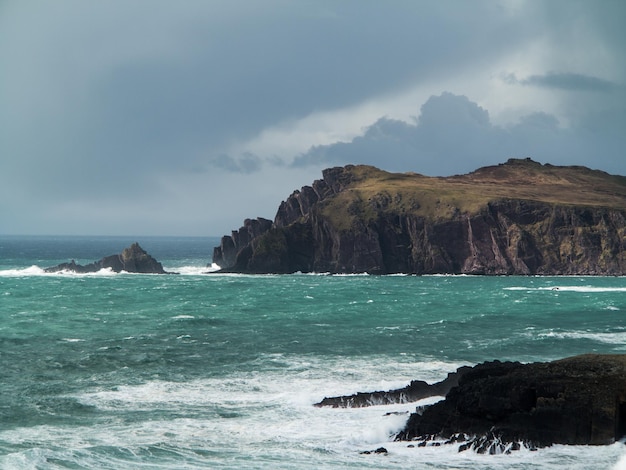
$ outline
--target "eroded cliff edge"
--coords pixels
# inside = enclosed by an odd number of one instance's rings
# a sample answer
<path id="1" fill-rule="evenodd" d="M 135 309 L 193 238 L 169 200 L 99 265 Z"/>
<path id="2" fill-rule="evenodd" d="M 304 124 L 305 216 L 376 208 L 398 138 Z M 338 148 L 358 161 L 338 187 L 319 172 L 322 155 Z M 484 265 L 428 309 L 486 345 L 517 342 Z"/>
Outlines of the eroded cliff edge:
<path id="1" fill-rule="evenodd" d="M 521 274 L 622 275 L 626 273 L 626 178 L 583 167 L 543 165 L 528 159 L 512 159 L 503 164 L 482 168 L 465 175 L 446 177 L 429 177 L 413 173 L 389 173 L 370 166 L 351 166 L 331 168 L 323 171 L 323 178 L 292 193 L 289 198 L 281 203 L 273 222 L 267 219 L 247 219 L 241 228 L 222 238 L 220 246 L 214 249 L 213 261 L 225 271 L 248 273 L 288 273 L 292 272 L 450 274 Z"/>

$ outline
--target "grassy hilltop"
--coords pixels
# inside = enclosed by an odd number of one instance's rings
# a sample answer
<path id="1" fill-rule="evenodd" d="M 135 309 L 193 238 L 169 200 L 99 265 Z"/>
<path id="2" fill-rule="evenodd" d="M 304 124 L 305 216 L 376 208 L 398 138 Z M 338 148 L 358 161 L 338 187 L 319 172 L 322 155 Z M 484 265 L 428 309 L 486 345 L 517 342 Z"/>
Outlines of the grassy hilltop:
<path id="1" fill-rule="evenodd" d="M 448 177 L 430 177 L 414 173 L 390 173 L 371 166 L 352 166 L 348 168 L 354 179 L 347 189 L 324 201 L 321 212 L 339 229 L 348 229 L 355 219 L 372 220 L 382 213 L 390 213 L 423 217 L 433 221 L 448 219 L 459 213 L 476 214 L 490 202 L 509 199 L 542 202 L 555 205 L 572 206 L 587 206 L 620 209 L 626 208 L 626 177 L 610 175 L 604 172 L 577 166 L 564 167 L 540 164 L 529 159 L 520 160 L 511 159 L 507 163 L 495 166 L 484 167 L 468 174 Z"/>

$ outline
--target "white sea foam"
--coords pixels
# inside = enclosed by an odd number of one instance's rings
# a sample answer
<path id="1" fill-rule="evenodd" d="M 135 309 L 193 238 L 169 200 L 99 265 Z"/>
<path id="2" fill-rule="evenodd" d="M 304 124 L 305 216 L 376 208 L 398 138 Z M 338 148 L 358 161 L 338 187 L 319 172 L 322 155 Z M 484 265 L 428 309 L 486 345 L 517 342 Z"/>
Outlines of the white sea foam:
<path id="1" fill-rule="evenodd" d="M 381 382 L 379 372 L 383 366 L 362 361 L 343 363 L 343 369 L 331 369 L 342 365 L 340 359 L 324 368 L 322 362 L 277 355 L 266 359 L 288 364 L 288 369 L 265 372 L 238 373 L 226 378 L 203 379 L 183 383 L 154 381 L 139 385 L 118 387 L 114 390 L 96 390 L 75 396 L 80 402 L 105 412 L 126 413 L 158 411 L 175 416 L 186 415 L 172 420 L 158 420 L 126 426 L 110 426 L 108 432 L 99 430 L 91 443 L 83 437 L 78 442 L 83 446 L 120 446 L 124 448 L 145 446 L 166 440 L 170 446 L 184 448 L 205 448 L 225 452 L 235 446 L 241 452 L 262 459 L 267 452 L 284 463 L 282 468 L 332 468 L 362 458 L 358 452 L 388 444 L 394 435 L 404 426 L 409 412 L 414 411 L 416 405 L 432 403 L 442 398 L 434 397 L 414 403 L 351 409 L 316 408 L 311 405 L 327 395 L 405 386 L 421 364 L 408 362 L 388 367 L 392 373 L 396 370 L 407 377 Z M 424 375 L 442 377 L 445 371 L 453 370 L 457 364 L 432 363 L 426 366 Z M 63 439 L 53 435 L 52 429 L 46 429 L 41 439 Z M 289 466 L 288 462 L 304 457 L 307 464 Z M 274 464 L 255 465 L 256 468 L 281 468 L 274 459 Z"/>
<path id="2" fill-rule="evenodd" d="M 573 339 L 588 339 L 602 343 L 622 345 L 626 348 L 626 332 L 596 333 L 584 331 L 550 331 L 536 334 L 539 337 L 544 337 L 562 339 L 570 338 Z"/>
<path id="3" fill-rule="evenodd" d="M 218 265 L 213 264 L 210 266 L 186 266 L 168 267 L 164 267 L 165 271 L 169 272 L 173 272 L 182 275 L 188 275 L 192 276 L 201 275 L 218 271 L 220 269 Z"/>
<path id="4" fill-rule="evenodd" d="M 417 378 L 431 382 L 443 380 L 448 373 L 465 364 L 436 361 L 420 362 L 411 361 L 390 363 L 373 361 L 369 358 L 347 360 L 342 358 L 311 359 L 277 354 L 266 356 L 261 360 L 266 366 L 282 368 L 272 372 L 238 373 L 228 378 L 209 379 L 182 383 L 155 381 L 137 386 L 120 386 L 113 390 L 92 391 L 79 396 L 80 402 L 105 409 L 113 409 L 124 403 L 131 409 L 144 409 L 158 403 L 166 403 L 192 406 L 206 403 L 207 389 L 211 390 L 211 403 L 218 403 L 221 395 L 228 401 L 234 400 L 241 403 L 263 401 L 288 396 L 290 401 L 307 406 L 320 401 L 326 396 L 346 395 L 358 392 L 367 392 L 400 388 Z"/>
<path id="5" fill-rule="evenodd" d="M 0 277 L 22 277 L 45 276 L 53 277 L 57 276 L 68 277 L 104 277 L 124 275 L 153 275 L 155 274 L 132 273 L 125 271 L 115 272 L 110 268 L 104 268 L 96 272 L 84 273 L 80 273 L 69 270 L 62 270 L 55 272 L 47 272 L 39 266 L 34 265 L 26 268 L 17 268 L 0 270 Z M 207 274 L 219 270 L 216 264 L 210 267 L 200 266 L 190 266 L 168 267 L 163 268 L 168 272 L 173 272 L 181 275 L 194 276 Z"/>
<path id="6" fill-rule="evenodd" d="M 38 266 L 32 264 L 32 266 L 25 268 L 10 269 L 0 270 L 0 277 L 15 277 L 36 276 L 47 275 L 44 270 Z"/>
<path id="7" fill-rule="evenodd" d="M 126 425 L 113 424 L 85 432 L 74 442 L 70 436 L 56 435 L 54 428 L 41 428 L 36 431 L 40 436 L 28 435 L 29 441 L 47 443 L 51 440 L 60 447 L 67 446 L 87 448 L 98 446 L 117 447 L 134 452 L 139 448 L 167 442 L 170 447 L 186 452 L 190 449 L 208 449 L 225 457 L 234 447 L 248 462 L 255 461 L 254 468 L 335 468 L 362 458 L 358 452 L 385 445 L 403 427 L 409 413 L 419 404 L 429 404 L 441 398 L 435 397 L 416 403 L 353 409 L 316 408 L 311 405 L 327 395 L 346 394 L 367 389 L 386 389 L 405 386 L 422 364 L 409 362 L 386 366 L 389 373 L 399 372 L 400 377 L 382 382 L 379 374 L 385 365 L 365 361 L 349 361 L 333 360 L 325 367 L 322 361 L 276 355 L 266 357 L 264 361 L 287 364 L 287 368 L 263 372 L 235 373 L 228 377 L 203 379 L 186 382 L 151 381 L 140 385 L 119 386 L 112 390 L 92 390 L 73 396 L 82 404 L 94 407 L 103 412 L 125 415 L 129 413 L 158 413 L 176 417 Z M 428 363 L 422 376 L 436 376 L 440 380 L 446 371 L 454 370 L 456 364 Z M 231 467 L 205 461 L 197 466 L 205 468 L 236 468 L 235 462 Z M 22 437 L 19 433 L 4 437 L 0 432 L 0 440 L 6 438 L 18 442 Z M 265 465 L 261 463 L 265 458 L 269 460 Z"/>
<path id="8" fill-rule="evenodd" d="M 336 273 L 338 274 L 333 274 L 333 276 L 340 277 L 357 277 L 370 276 L 370 274 L 368 273 Z"/>
<path id="9" fill-rule="evenodd" d="M 591 293 L 616 292 L 626 292 L 626 287 L 607 287 L 585 286 L 561 286 L 535 287 L 513 286 L 503 288 L 503 290 L 516 291 L 539 291 L 568 292 Z"/>
<path id="10" fill-rule="evenodd" d="M 626 454 L 624 454 L 615 465 L 612 470 L 626 470 Z"/>
<path id="11" fill-rule="evenodd" d="M 39 266 L 34 265 L 27 268 L 21 268 L 0 270 L 0 277 L 22 277 L 45 276 L 51 277 L 60 276 L 69 277 L 67 276 L 80 277 L 93 277 L 114 276 L 118 274 L 129 274 L 127 273 L 116 273 L 110 268 L 105 268 L 96 272 L 88 273 L 79 273 L 68 270 L 63 270 L 55 272 L 47 272 Z"/>

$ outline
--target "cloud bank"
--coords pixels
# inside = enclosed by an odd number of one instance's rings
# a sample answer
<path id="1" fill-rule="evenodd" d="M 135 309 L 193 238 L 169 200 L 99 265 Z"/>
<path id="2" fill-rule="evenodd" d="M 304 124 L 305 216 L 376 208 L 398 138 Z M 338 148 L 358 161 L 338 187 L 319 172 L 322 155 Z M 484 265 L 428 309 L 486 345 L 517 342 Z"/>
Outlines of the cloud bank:
<path id="1" fill-rule="evenodd" d="M 5 73 L 0 80 L 0 233 L 141 234 L 222 234 L 238 226 L 244 217 L 272 217 L 280 201 L 293 190 L 318 178 L 324 166 L 366 162 L 393 171 L 412 171 L 436 175 L 461 173 L 517 155 L 555 164 L 580 164 L 626 175 L 625 143 L 626 115 L 625 2 L 619 1 L 565 0 L 538 2 L 530 0 L 400 0 L 390 5 L 368 0 L 335 0 L 245 2 L 226 0 L 111 0 L 106 2 L 5 0 L 0 3 L 0 66 Z"/>

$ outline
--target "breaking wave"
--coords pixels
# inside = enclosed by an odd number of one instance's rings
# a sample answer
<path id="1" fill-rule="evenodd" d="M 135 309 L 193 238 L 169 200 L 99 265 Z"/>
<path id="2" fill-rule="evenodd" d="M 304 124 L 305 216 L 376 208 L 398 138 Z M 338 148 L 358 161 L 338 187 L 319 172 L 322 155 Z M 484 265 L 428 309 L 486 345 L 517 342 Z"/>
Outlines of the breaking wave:
<path id="1" fill-rule="evenodd" d="M 90 273 L 79 273 L 68 270 L 63 270 L 56 272 L 46 272 L 44 268 L 35 265 L 24 268 L 16 268 L 0 270 L 0 277 L 33 277 L 37 276 L 64 277 L 105 277 L 123 275 L 154 275 L 152 274 L 130 273 L 125 271 L 115 272 L 109 268 L 102 269 L 96 272 Z M 218 271 L 220 266 L 213 264 L 210 266 L 188 266 L 164 267 L 165 271 L 181 275 L 193 276 L 202 275 Z"/>

